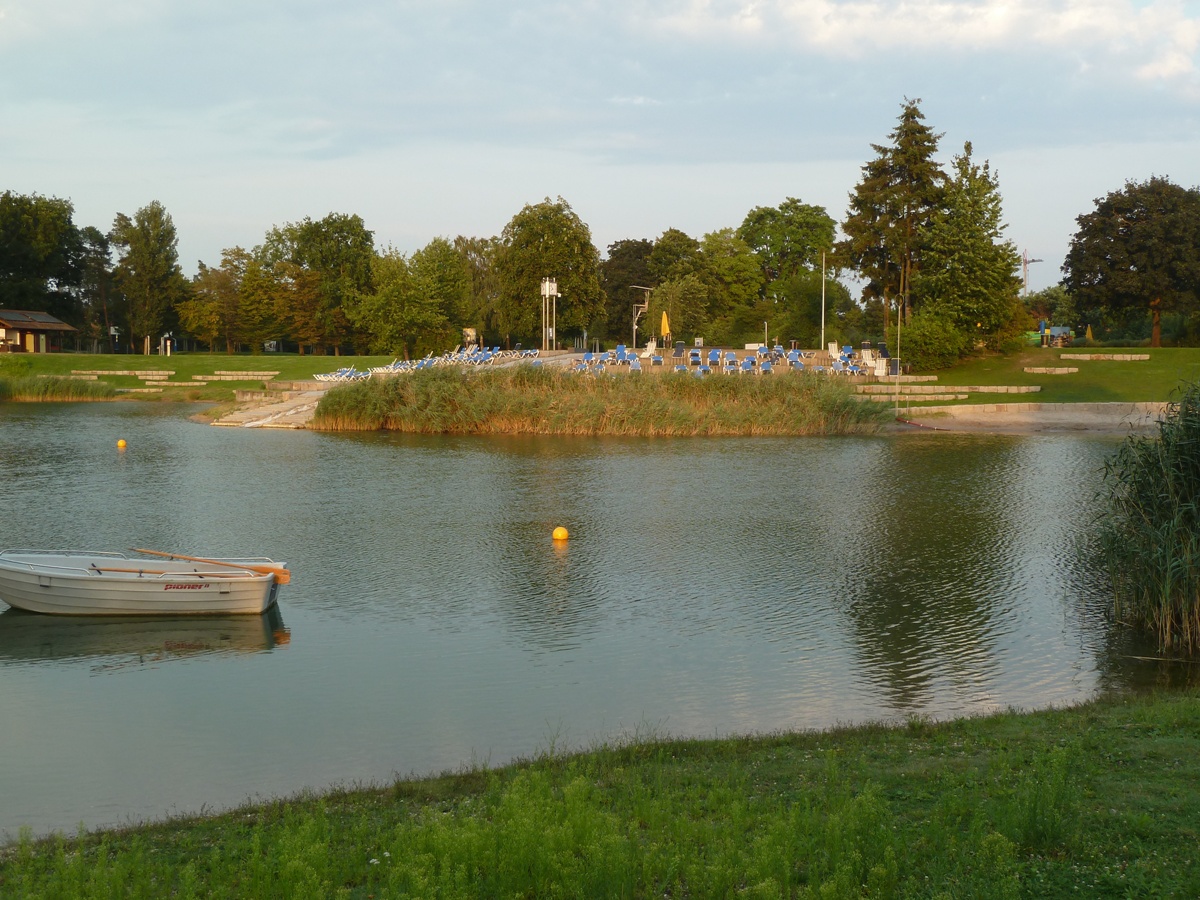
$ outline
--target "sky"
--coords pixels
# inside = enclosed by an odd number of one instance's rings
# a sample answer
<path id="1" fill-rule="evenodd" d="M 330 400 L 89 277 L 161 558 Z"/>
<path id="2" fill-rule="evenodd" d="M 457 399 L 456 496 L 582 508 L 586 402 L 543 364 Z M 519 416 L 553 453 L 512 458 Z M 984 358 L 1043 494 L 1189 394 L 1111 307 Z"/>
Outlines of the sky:
<path id="1" fill-rule="evenodd" d="M 967 140 L 998 174 L 1010 241 L 1030 256 L 1029 289 L 1055 284 L 1078 217 L 1109 192 L 1156 174 L 1188 187 L 1200 184 L 1200 0 L 580 0 L 553 3 L 539 0 L 0 0 L 0 189 L 70 199 L 77 225 L 110 228 L 114 217 L 159 200 L 175 221 L 184 273 L 219 262 L 223 248 L 258 245 L 271 227 L 335 212 L 360 215 L 381 247 L 412 252 L 436 236 L 495 236 L 524 205 L 562 196 L 590 228 L 597 248 L 678 228 L 695 236 L 740 224 L 748 211 L 793 197 L 822 206 L 839 222 L 874 144 L 887 142 L 905 98 L 919 99 L 928 124 L 941 135 L 939 158 L 946 166 Z"/>

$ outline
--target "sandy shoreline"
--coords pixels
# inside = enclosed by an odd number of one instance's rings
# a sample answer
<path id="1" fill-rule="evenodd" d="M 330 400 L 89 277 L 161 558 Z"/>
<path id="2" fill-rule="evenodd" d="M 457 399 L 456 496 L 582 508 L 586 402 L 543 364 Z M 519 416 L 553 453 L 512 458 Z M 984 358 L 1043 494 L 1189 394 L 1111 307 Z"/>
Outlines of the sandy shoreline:
<path id="1" fill-rule="evenodd" d="M 900 409 L 897 416 L 897 431 L 931 431 L 1009 434 L 1089 432 L 1110 434 L 1153 433 L 1166 412 L 1167 402 L 1114 403 L 1016 403 L 980 404 Z"/>

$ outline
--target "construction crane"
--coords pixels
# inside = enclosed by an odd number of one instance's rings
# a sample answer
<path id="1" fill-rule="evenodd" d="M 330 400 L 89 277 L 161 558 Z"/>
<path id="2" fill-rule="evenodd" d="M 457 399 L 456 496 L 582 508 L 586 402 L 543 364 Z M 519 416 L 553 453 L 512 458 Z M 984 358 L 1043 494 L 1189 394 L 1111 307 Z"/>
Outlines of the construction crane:
<path id="1" fill-rule="evenodd" d="M 1028 254 L 1027 248 L 1022 254 L 1023 274 L 1024 296 L 1028 296 L 1028 277 L 1030 264 L 1041 262 L 1044 260 L 1035 258 L 1031 259 Z"/>

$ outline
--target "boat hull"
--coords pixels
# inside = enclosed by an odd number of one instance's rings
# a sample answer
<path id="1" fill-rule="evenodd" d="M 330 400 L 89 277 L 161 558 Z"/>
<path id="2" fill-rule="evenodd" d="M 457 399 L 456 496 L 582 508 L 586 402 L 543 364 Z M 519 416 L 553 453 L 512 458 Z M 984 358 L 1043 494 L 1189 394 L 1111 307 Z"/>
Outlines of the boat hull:
<path id="1" fill-rule="evenodd" d="M 66 551 L 59 553 L 8 551 L 0 554 L 0 600 L 10 606 L 31 612 L 53 615 L 206 615 L 261 614 L 275 604 L 278 586 L 274 575 L 233 568 L 225 571 L 213 566 L 198 566 L 188 562 L 132 559 L 116 554 L 91 554 Z"/>

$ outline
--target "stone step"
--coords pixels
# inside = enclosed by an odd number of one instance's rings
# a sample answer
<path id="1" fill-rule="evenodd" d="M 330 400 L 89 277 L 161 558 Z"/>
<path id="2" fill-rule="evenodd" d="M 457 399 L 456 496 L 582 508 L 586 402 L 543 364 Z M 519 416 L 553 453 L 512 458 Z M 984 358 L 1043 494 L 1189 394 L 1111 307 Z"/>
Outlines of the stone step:
<path id="1" fill-rule="evenodd" d="M 1026 373 L 1041 374 L 1060 375 L 1076 373 L 1080 370 L 1076 367 L 1024 367 L 1023 370 Z"/>
<path id="2" fill-rule="evenodd" d="M 1016 394 L 1040 392 L 1041 387 L 1037 385 L 992 385 L 970 386 L 946 385 L 902 385 L 898 388 L 890 382 L 880 382 L 875 384 L 857 385 L 856 392 L 868 394 L 895 394 L 898 390 L 899 394 L 912 396 L 932 394 L 940 392 L 995 393 L 1012 393 Z"/>
<path id="3" fill-rule="evenodd" d="M 1149 360 L 1150 354 L 1130 353 L 1063 353 L 1059 355 L 1061 359 L 1078 360 L 1090 360 L 1094 361 L 1098 360 L 1115 361 L 1144 361 Z"/>
<path id="4" fill-rule="evenodd" d="M 255 372 L 257 373 L 227 374 L 197 375 L 191 376 L 193 380 L 216 381 L 243 381 L 270 380 L 263 377 L 269 373 Z"/>
<path id="5" fill-rule="evenodd" d="M 174 370 L 72 370 L 72 374 L 85 375 L 137 376 L 162 376 L 164 377 L 176 374 Z"/>
<path id="6" fill-rule="evenodd" d="M 907 405 L 911 403 L 960 401 L 970 398 L 967 393 L 943 393 L 929 394 L 906 394 L 902 395 L 868 394 L 861 399 L 874 402 L 898 402 L 902 401 Z"/>
<path id="7" fill-rule="evenodd" d="M 278 370 L 273 371 L 263 370 L 216 370 L 214 374 L 217 376 L 246 376 L 251 379 L 256 378 L 263 378 L 267 376 L 274 376 L 279 374 Z"/>

